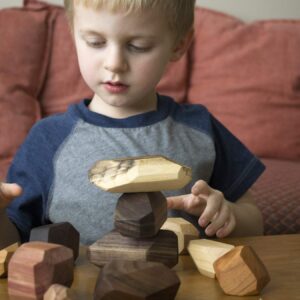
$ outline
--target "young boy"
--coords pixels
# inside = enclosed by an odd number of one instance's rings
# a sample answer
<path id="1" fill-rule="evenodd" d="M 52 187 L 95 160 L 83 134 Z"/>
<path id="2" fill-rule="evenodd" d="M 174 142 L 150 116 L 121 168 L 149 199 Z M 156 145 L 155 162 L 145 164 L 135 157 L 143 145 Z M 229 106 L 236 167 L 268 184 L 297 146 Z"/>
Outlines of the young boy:
<path id="1" fill-rule="evenodd" d="M 82 76 L 94 93 L 94 97 L 70 107 L 66 113 L 44 119 L 34 126 L 15 158 L 8 173 L 8 182 L 14 182 L 19 185 L 2 184 L 2 212 L 7 205 L 6 214 L 2 213 L 0 228 L 17 228 L 23 242 L 28 239 L 31 228 L 53 222 L 69 221 L 80 231 L 82 244 L 90 244 L 112 229 L 116 201 L 120 195 L 104 192 L 88 182 L 88 170 L 97 160 L 160 154 L 191 167 L 193 171 L 193 180 L 189 185 L 179 191 L 166 191 L 170 215 L 184 217 L 200 228 L 204 228 L 207 236 L 250 235 L 262 234 L 262 218 L 248 190 L 264 169 L 259 160 L 254 156 L 201 105 L 179 105 L 170 98 L 156 94 L 155 88 L 169 62 L 178 60 L 188 48 L 193 36 L 193 16 L 195 0 L 64 0 L 77 51 Z M 5 231 L 1 231 L 1 241 L 13 238 Z"/>

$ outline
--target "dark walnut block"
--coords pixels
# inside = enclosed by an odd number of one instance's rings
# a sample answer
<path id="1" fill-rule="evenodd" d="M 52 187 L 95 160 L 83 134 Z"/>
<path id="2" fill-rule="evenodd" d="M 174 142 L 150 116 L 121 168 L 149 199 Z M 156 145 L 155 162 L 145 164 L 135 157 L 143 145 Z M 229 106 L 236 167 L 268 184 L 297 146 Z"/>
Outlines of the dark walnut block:
<path id="1" fill-rule="evenodd" d="M 178 263 L 178 245 L 176 233 L 161 229 L 155 237 L 146 239 L 134 239 L 121 235 L 118 231 L 113 231 L 104 236 L 104 237 L 88 247 L 87 252 L 87 257 L 90 262 L 100 267 L 114 260 L 123 260 L 134 261 L 136 260 L 160 262 L 171 268 Z"/>
<path id="2" fill-rule="evenodd" d="M 68 222 L 62 222 L 60 223 L 56 223 L 42 226 L 38 227 L 32 229 L 30 235 L 30 241 L 39 241 L 58 244 L 65 246 L 73 250 L 74 260 L 76 260 L 78 256 L 79 250 L 80 239 L 80 235 L 73 225 Z"/>
<path id="3" fill-rule="evenodd" d="M 145 299 L 158 300 L 171 300 L 175 298 L 181 282 L 175 272 L 164 265 L 160 263 L 139 261 L 112 261 L 104 266 L 100 272 L 97 281 L 94 296 L 94 300 L 141 300 Z"/>
<path id="4" fill-rule="evenodd" d="M 115 228 L 123 235 L 135 238 L 143 238 L 152 237 L 156 235 L 167 218 L 167 201 L 164 195 L 160 192 L 141 192 L 137 193 L 124 193 L 118 200 L 115 212 Z"/>
<path id="5" fill-rule="evenodd" d="M 215 261 L 213 265 L 217 278 L 222 289 L 225 294 L 239 296 L 256 295 L 260 293 L 270 280 L 269 274 L 263 263 L 252 248 L 249 246 L 237 246 Z"/>
<path id="6" fill-rule="evenodd" d="M 21 245 L 16 251 L 9 262 L 8 271 L 8 292 L 11 300 L 20 299 L 24 300 L 29 299 L 43 299 L 43 295 L 52 284 L 57 283 L 70 287 L 73 281 L 73 269 L 74 263 L 72 250 L 62 245 L 40 242 L 32 242 Z"/>

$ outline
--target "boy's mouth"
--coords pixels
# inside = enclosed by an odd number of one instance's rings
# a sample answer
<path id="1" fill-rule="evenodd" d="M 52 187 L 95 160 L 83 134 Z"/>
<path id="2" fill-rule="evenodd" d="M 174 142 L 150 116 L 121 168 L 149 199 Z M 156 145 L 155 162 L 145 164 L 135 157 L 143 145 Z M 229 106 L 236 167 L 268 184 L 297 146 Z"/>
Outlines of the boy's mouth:
<path id="1" fill-rule="evenodd" d="M 106 89 L 107 90 L 111 93 L 120 93 L 125 92 L 128 88 L 129 86 L 118 81 L 115 82 L 111 81 L 107 81 L 103 83 Z"/>

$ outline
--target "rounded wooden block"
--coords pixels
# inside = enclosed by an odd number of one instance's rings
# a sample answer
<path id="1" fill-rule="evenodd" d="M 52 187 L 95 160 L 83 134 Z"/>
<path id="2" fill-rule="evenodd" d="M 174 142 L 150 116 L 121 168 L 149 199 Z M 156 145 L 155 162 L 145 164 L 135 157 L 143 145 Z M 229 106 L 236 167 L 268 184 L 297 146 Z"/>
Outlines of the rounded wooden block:
<path id="1" fill-rule="evenodd" d="M 11 299 L 43 299 L 43 295 L 50 286 L 54 283 L 58 283 L 67 286 L 71 286 L 73 279 L 73 255 L 72 250 L 61 245 L 41 242 L 32 242 L 21 245 L 16 251 L 9 262 L 8 273 L 8 292 Z"/>
<path id="2" fill-rule="evenodd" d="M 60 223 L 56 223 L 42 226 L 38 227 L 32 229 L 30 235 L 30 241 L 39 241 L 58 244 L 65 246 L 73 250 L 74 260 L 76 260 L 79 252 L 80 238 L 79 232 L 77 231 L 73 225 L 68 222 L 62 222 Z"/>
<path id="3" fill-rule="evenodd" d="M 104 237 L 88 247 L 87 256 L 89 261 L 94 264 L 101 267 L 113 260 L 126 260 L 131 261 L 136 260 L 160 262 L 171 268 L 178 263 L 178 253 L 177 238 L 176 234 L 170 231 L 162 230 L 154 237 L 145 239 L 134 239 L 121 235 L 118 231 L 113 231 L 106 235 Z"/>
<path id="4" fill-rule="evenodd" d="M 0 278 L 5 278 L 7 275 L 8 268 L 8 264 L 12 256 L 19 246 L 18 242 L 13 244 L 5 248 L 0 251 Z"/>
<path id="5" fill-rule="evenodd" d="M 147 192 L 167 190 L 179 189 L 185 186 L 189 182 L 191 181 L 192 175 L 191 169 L 167 158 L 162 156 L 147 156 L 143 157 L 134 157 L 111 160 L 104 160 L 96 162 L 89 172 L 89 181 L 105 191 L 119 193 L 143 192 Z"/>
<path id="6" fill-rule="evenodd" d="M 261 291 L 267 284 L 270 280 L 268 272 L 261 260 L 250 246 L 237 246 L 214 262 L 214 267 L 218 281 L 225 294 L 238 296 L 255 295 L 259 294 Z"/>
<path id="7" fill-rule="evenodd" d="M 161 192 L 150 192 L 146 193 L 126 193 L 121 196 L 117 203 L 115 213 L 115 228 L 123 235 L 135 238 L 143 238 L 152 237 L 156 235 L 167 218 L 167 200 Z"/>
<path id="8" fill-rule="evenodd" d="M 74 293 L 68 287 L 58 284 L 52 284 L 48 289 L 44 295 L 43 300 L 75 300 L 74 295 Z"/>
<path id="9" fill-rule="evenodd" d="M 180 281 L 176 273 L 167 267 L 160 263 L 139 261 L 113 261 L 104 266 L 98 277 L 94 295 L 94 300 L 128 300 L 132 299 L 137 300 L 158 299 L 171 300 L 175 298 L 180 285 Z"/>

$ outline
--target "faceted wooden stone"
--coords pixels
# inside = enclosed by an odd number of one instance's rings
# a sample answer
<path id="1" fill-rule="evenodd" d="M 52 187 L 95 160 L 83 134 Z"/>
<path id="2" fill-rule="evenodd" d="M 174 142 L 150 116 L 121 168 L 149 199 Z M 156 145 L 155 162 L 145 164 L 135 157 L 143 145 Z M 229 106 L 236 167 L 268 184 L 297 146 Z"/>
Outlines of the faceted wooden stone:
<path id="1" fill-rule="evenodd" d="M 8 268 L 8 264 L 12 256 L 19 246 L 18 242 L 13 244 L 5 248 L 0 251 L 0 278 L 5 278 L 7 275 Z"/>
<path id="2" fill-rule="evenodd" d="M 68 222 L 62 222 L 60 223 L 56 223 L 42 226 L 38 227 L 32 229 L 30 235 L 30 241 L 39 241 L 58 244 L 65 246 L 72 249 L 74 256 L 74 260 L 76 260 L 78 256 L 79 251 L 80 237 L 79 232 L 75 229 L 73 225 Z"/>
<path id="3" fill-rule="evenodd" d="M 105 191 L 119 193 L 147 192 L 167 190 L 178 189 L 184 187 L 187 183 L 191 181 L 192 175 L 191 169 L 167 158 L 162 156 L 146 156 L 142 157 L 133 157 L 110 160 L 104 160 L 96 162 L 89 172 L 89 181 Z"/>
<path id="4" fill-rule="evenodd" d="M 116 206 L 115 215 L 115 228 L 123 235 L 135 238 L 143 238 L 152 237 L 156 235 L 167 218 L 167 200 L 161 192 L 148 192 L 141 193 L 124 193 L 119 199 Z"/>
<path id="5" fill-rule="evenodd" d="M 69 288 L 65 286 L 58 284 L 52 284 L 48 289 L 44 295 L 44 296 L 43 300 L 73 300 L 77 299 L 77 297 L 73 291 Z"/>
<path id="6" fill-rule="evenodd" d="M 188 251 L 199 271 L 203 275 L 211 278 L 215 278 L 215 273 L 213 265 L 216 260 L 220 257 L 235 247 L 229 244 L 215 241 L 206 239 L 200 239 L 196 240 L 191 240 L 188 246 Z"/>
<path id="7" fill-rule="evenodd" d="M 170 300 L 174 299 L 180 285 L 180 281 L 175 272 L 164 265 L 160 263 L 139 261 L 112 261 L 104 266 L 104 267 L 100 272 L 97 281 L 94 296 L 94 300 L 141 300 L 145 299 L 158 300 Z"/>
<path id="8" fill-rule="evenodd" d="M 171 268 L 178 263 L 178 254 L 177 237 L 175 233 L 165 230 L 161 230 L 155 237 L 144 239 L 134 239 L 121 235 L 118 231 L 113 231 L 106 235 L 104 237 L 88 247 L 87 256 L 90 262 L 101 267 L 113 260 L 126 260 L 131 261 L 135 260 L 160 262 Z"/>
<path id="9" fill-rule="evenodd" d="M 199 232 L 195 226 L 186 220 L 182 218 L 178 217 L 179 218 L 172 217 L 168 218 L 161 228 L 163 230 L 168 230 L 172 231 L 177 235 L 178 241 L 178 249 L 179 255 L 182 254 L 187 254 L 187 247 L 190 241 L 192 240 L 199 239 Z"/>
<path id="10" fill-rule="evenodd" d="M 8 273 L 8 292 L 10 296 L 10 299 L 39 299 L 43 299 L 43 295 L 53 283 L 57 283 L 70 287 L 73 280 L 73 267 L 74 263 L 72 250 L 64 246 L 56 244 L 40 242 L 29 242 L 21 245 L 16 251 L 9 262 Z"/>
<path id="11" fill-rule="evenodd" d="M 260 293 L 270 280 L 268 272 L 263 263 L 254 251 L 250 246 L 237 246 L 214 262 L 214 267 L 218 281 L 225 294 L 238 296 L 255 295 Z"/>

